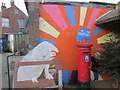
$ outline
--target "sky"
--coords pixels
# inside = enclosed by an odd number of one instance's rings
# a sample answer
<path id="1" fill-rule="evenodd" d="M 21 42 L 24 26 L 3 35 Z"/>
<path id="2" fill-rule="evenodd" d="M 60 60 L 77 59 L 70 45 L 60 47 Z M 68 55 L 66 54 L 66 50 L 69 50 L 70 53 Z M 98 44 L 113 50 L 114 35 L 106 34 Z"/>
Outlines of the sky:
<path id="1" fill-rule="evenodd" d="M 27 10 L 26 10 L 25 3 L 24 3 L 24 0 L 14 0 L 15 1 L 15 5 L 28 16 Z M 69 0 L 69 1 L 75 1 L 75 2 L 89 2 L 89 1 L 95 1 L 95 2 L 106 2 L 106 3 L 112 3 L 115 4 L 119 2 L 119 0 Z M 8 9 L 10 7 L 10 0 L 0 0 L 0 6 L 2 4 L 3 1 Z M 25 0 L 25 1 L 35 1 L 35 0 Z M 44 0 L 45 2 L 46 0 Z M 64 0 L 62 0 L 63 2 Z M 39 1 L 39 0 L 36 1 Z M 41 1 L 41 0 L 40 0 Z M 48 0 L 47 0 L 48 1 Z M 68 1 L 68 0 L 67 0 Z"/>
<path id="2" fill-rule="evenodd" d="M 14 4 L 22 11 L 28 16 L 28 15 L 24 1 L 25 0 L 14 0 L 15 3 Z M 2 4 L 2 2 L 6 4 L 5 5 L 8 9 L 11 5 L 10 4 L 10 0 L 0 0 L 0 4 Z"/>

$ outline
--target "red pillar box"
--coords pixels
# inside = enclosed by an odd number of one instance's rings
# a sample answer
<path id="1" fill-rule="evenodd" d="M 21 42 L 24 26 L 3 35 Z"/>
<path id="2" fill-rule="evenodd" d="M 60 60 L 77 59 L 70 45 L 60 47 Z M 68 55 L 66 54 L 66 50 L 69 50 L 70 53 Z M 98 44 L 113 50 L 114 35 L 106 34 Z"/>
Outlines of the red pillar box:
<path id="1" fill-rule="evenodd" d="M 77 44 L 78 50 L 78 80 L 81 82 L 85 83 L 90 81 L 90 66 L 91 54 L 91 50 L 92 44 L 88 43 L 79 43 L 81 44 Z"/>

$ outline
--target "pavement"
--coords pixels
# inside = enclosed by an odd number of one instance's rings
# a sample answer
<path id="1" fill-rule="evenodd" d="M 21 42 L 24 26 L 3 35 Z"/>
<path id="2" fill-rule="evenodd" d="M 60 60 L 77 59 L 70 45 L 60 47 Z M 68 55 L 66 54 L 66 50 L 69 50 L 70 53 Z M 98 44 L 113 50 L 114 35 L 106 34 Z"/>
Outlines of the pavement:
<path id="1" fill-rule="evenodd" d="M 2 55 L 2 62 L 1 61 L 0 63 L 2 63 L 2 84 L 2 88 L 9 88 L 8 76 L 7 67 L 7 56 L 14 54 L 12 53 L 2 53 L 4 54 L 0 54 L 1 57 Z M 106 80 L 94 81 L 90 81 L 90 88 L 110 88 L 108 89 L 112 88 L 110 89 L 114 88 L 117 88 L 115 81 L 116 80 L 110 79 L 112 80 Z M 10 63 L 9 61 L 10 67 L 10 84 L 11 82 L 10 87 L 12 87 L 13 81 L 13 76 L 14 68 L 13 70 L 14 66 L 13 68 L 14 64 L 13 62 L 17 60 L 18 61 L 19 61 L 23 58 L 20 56 L 13 56 L 9 58 L 10 60 L 9 59 Z M 64 88 L 78 88 L 81 86 L 77 85 L 65 85 Z M 118 89 L 120 90 L 120 88 Z"/>
<path id="2" fill-rule="evenodd" d="M 2 88 L 8 88 L 9 87 L 8 84 L 7 69 L 7 63 L 6 65 L 7 61 L 7 55 L 11 55 L 7 53 L 8 54 L 1 54 L 2 56 Z"/>
<path id="3" fill-rule="evenodd" d="M 2 89 L 2 54 L 0 54 L 0 90 Z"/>
<path id="4" fill-rule="evenodd" d="M 9 60 L 9 64 L 10 68 L 9 66 L 10 74 L 9 72 L 10 78 L 10 85 L 8 81 L 9 81 L 8 78 L 8 70 L 7 65 L 8 67 L 7 62 L 7 57 L 13 54 L 14 53 L 3 53 L 1 54 L 0 52 L 0 54 L 2 57 L 2 63 L 1 61 L 2 65 L 2 88 L 7 88 L 12 87 L 13 83 L 13 77 L 14 67 L 14 63 L 12 62 L 17 61 L 19 61 L 23 58 L 20 56 L 12 56 L 8 58 Z"/>
<path id="5" fill-rule="evenodd" d="M 114 80 L 110 79 L 112 80 L 107 80 L 95 81 L 91 81 L 91 88 L 116 88 L 114 87 L 113 86 L 114 82 L 115 84 Z"/>
<path id="6" fill-rule="evenodd" d="M 116 88 L 116 90 L 120 90 L 120 88 L 117 87 L 115 82 L 116 81 L 112 79 L 110 80 L 106 80 L 94 81 L 90 81 L 90 86 L 88 87 L 89 86 L 85 87 L 87 86 L 82 87 L 84 86 L 80 87 L 82 86 L 80 84 L 74 85 L 65 85 L 64 88 L 75 88 L 73 89 L 77 88 L 75 89 L 79 88 L 86 88 L 97 89 L 101 88 L 99 89 L 109 89 L 107 90 L 111 89 L 114 90 L 112 89 Z"/>

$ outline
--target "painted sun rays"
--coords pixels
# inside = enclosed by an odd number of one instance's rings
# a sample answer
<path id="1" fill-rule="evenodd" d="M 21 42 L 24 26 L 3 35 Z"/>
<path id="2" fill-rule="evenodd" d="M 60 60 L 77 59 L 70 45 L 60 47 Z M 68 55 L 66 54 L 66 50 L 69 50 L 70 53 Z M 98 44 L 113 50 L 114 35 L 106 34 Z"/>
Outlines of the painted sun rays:
<path id="1" fill-rule="evenodd" d="M 61 29 L 64 30 L 67 28 L 68 28 L 68 27 L 61 12 L 58 6 L 59 5 L 42 5 L 42 6 L 52 18 Z"/>
<path id="2" fill-rule="evenodd" d="M 67 12 L 70 23 L 70 26 L 75 26 L 76 24 L 75 16 L 74 13 L 75 15 L 74 10 L 74 6 L 68 6 L 67 4 L 66 8 L 66 12 Z"/>
<path id="3" fill-rule="evenodd" d="M 61 11 L 60 10 L 59 5 L 42 5 L 42 9 L 43 7 L 44 9 L 48 14 L 56 23 L 62 30 L 64 30 L 68 28 L 68 25 L 67 25 L 65 20 L 63 16 Z M 54 26 L 51 25 L 42 18 L 39 19 L 43 21 L 41 22 L 44 22 L 44 25 L 42 26 L 42 24 L 40 24 L 40 30 L 43 29 L 41 30 L 52 36 L 56 38 L 58 38 L 59 34 L 60 36 L 60 32 L 57 32 L 59 31 L 55 29 Z M 65 6 L 67 14 L 68 17 L 65 17 L 69 19 L 70 25 L 71 26 L 76 26 L 77 22 L 76 24 L 76 20 L 74 6 L 69 6 L 67 5 Z M 102 9 L 96 8 L 94 8 L 93 12 L 92 12 L 90 17 L 89 20 L 86 25 L 87 25 L 86 28 L 90 29 L 94 23 L 96 19 L 98 16 L 98 15 Z M 87 10 L 91 8 L 85 7 L 80 7 L 80 11 L 79 16 L 80 14 L 79 21 L 79 26 L 85 26 L 85 21 L 87 16 L 85 15 L 90 12 L 87 12 L 90 10 Z M 98 27 L 98 28 L 93 31 L 93 34 L 96 35 L 102 31 L 104 29 L 102 29 Z M 46 27 L 42 27 L 44 26 Z"/>
<path id="4" fill-rule="evenodd" d="M 79 25 L 82 26 L 84 25 L 84 23 L 87 11 L 88 8 L 86 7 L 80 7 L 80 12 Z"/>
<path id="5" fill-rule="evenodd" d="M 63 30 L 67 28 L 68 28 L 68 27 L 64 18 L 58 6 L 59 5 L 42 5 L 42 6 L 52 18 L 61 29 Z M 66 7 L 66 11 L 69 19 L 70 25 L 71 26 L 75 26 L 76 24 L 76 19 L 74 11 L 75 13 L 74 8 L 74 6 L 67 6 L 69 5 L 65 6 Z M 97 8 L 94 8 L 94 9 L 89 20 L 87 24 L 87 28 L 89 28 L 90 29 L 94 23 L 96 18 L 97 18 L 98 14 L 100 13 L 101 9 Z M 86 17 L 87 12 L 88 14 L 88 9 L 90 8 L 86 7 L 80 7 L 80 13 L 79 24 L 80 26 L 84 26 L 84 22 Z"/>
<path id="6" fill-rule="evenodd" d="M 56 38 L 58 38 L 58 37 L 60 34 L 60 32 L 59 32 L 52 26 L 41 17 L 39 19 L 39 28 L 42 32 L 43 31 L 48 34 Z"/>
<path id="7" fill-rule="evenodd" d="M 94 9 L 88 23 L 87 29 L 88 27 L 90 29 L 94 23 L 98 15 L 102 9 L 98 8 L 94 8 Z"/>
<path id="8" fill-rule="evenodd" d="M 87 24 L 87 28 L 89 28 L 90 29 L 94 23 L 98 15 L 102 9 L 94 8 L 94 9 L 89 20 Z M 80 18 L 79 23 L 80 26 L 84 26 L 84 22 L 86 17 L 86 15 L 88 12 L 87 13 L 88 8 L 86 7 L 80 7 L 80 16 L 79 20 Z M 95 29 L 93 33 L 95 35 L 99 34 L 103 29 L 104 31 L 104 28 L 99 27 Z"/>

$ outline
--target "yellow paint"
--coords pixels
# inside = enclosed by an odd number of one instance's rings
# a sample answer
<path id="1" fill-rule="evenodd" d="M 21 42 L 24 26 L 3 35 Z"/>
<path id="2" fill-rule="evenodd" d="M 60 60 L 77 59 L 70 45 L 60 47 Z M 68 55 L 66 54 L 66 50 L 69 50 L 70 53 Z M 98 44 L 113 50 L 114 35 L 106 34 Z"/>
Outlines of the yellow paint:
<path id="1" fill-rule="evenodd" d="M 39 21 L 39 30 L 43 31 L 52 36 L 56 38 L 58 38 L 58 37 L 60 34 L 57 30 L 48 23 L 42 18 L 40 16 Z"/>
<path id="2" fill-rule="evenodd" d="M 112 33 L 109 33 L 97 39 L 98 44 L 105 43 L 110 41 L 110 38 L 109 36 L 113 35 L 112 36 L 111 38 L 114 39 L 115 37 L 116 36 Z"/>
<path id="3" fill-rule="evenodd" d="M 81 7 L 80 12 L 80 21 L 79 23 L 82 27 L 84 25 L 85 17 L 86 17 L 87 7 Z"/>

